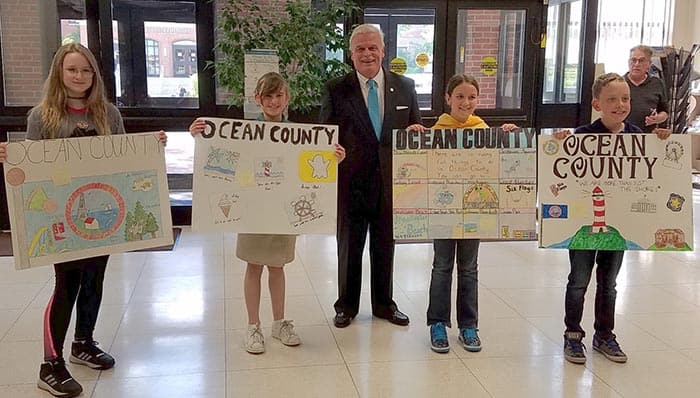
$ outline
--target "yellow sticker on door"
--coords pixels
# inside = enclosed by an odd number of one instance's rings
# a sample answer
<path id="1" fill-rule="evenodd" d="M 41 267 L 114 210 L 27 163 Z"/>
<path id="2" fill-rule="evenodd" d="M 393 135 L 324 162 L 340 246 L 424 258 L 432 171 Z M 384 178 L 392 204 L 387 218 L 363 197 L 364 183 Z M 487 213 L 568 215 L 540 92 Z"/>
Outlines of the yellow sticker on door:
<path id="1" fill-rule="evenodd" d="M 495 74 L 497 72 L 497 68 L 498 66 L 496 58 L 489 56 L 482 58 L 481 65 L 481 70 L 483 74 L 487 76 L 491 76 Z"/>
<path id="2" fill-rule="evenodd" d="M 406 72 L 407 68 L 407 65 L 406 60 L 400 57 L 396 57 L 390 61 L 390 71 L 398 74 L 402 75 Z"/>

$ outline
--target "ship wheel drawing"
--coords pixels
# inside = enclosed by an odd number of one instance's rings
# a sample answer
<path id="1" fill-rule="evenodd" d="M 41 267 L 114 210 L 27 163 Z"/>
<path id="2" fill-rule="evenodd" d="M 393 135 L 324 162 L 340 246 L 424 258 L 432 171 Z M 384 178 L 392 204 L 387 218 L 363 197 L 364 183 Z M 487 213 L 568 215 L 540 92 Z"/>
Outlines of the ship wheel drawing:
<path id="1" fill-rule="evenodd" d="M 305 195 L 303 195 L 295 202 L 293 202 L 293 210 L 295 215 L 301 219 L 312 216 L 314 212 L 312 205 L 314 204 L 315 194 L 311 194 L 311 200 L 307 200 Z"/>

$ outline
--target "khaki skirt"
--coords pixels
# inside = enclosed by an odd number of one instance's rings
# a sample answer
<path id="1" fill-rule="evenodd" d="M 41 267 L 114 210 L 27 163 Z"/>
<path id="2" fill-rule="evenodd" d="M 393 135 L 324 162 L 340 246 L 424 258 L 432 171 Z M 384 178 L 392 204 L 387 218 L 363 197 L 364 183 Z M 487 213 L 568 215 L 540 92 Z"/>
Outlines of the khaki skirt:
<path id="1" fill-rule="evenodd" d="M 295 249 L 296 235 L 256 234 L 238 234 L 237 240 L 236 255 L 238 258 L 249 263 L 265 265 L 272 267 L 281 267 L 295 259 Z"/>

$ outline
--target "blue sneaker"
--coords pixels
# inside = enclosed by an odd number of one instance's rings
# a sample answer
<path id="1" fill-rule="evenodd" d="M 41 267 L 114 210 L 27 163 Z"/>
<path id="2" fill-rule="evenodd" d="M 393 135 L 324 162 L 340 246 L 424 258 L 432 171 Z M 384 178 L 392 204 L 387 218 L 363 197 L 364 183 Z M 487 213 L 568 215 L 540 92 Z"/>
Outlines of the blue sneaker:
<path id="1" fill-rule="evenodd" d="M 447 353 L 450 349 L 445 324 L 440 322 L 430 325 L 431 348 L 434 352 L 441 353 Z"/>
<path id="2" fill-rule="evenodd" d="M 470 352 L 477 352 L 481 351 L 481 342 L 479 337 L 477 333 L 479 329 L 475 328 L 461 328 L 460 330 L 459 339 L 464 349 Z"/>
<path id="3" fill-rule="evenodd" d="M 622 351 L 617 341 L 616 342 L 616 337 L 614 334 L 606 340 L 594 335 L 592 345 L 594 350 L 599 352 L 603 354 L 606 358 L 614 362 L 619 363 L 623 363 L 627 362 L 627 358 L 626 354 Z"/>

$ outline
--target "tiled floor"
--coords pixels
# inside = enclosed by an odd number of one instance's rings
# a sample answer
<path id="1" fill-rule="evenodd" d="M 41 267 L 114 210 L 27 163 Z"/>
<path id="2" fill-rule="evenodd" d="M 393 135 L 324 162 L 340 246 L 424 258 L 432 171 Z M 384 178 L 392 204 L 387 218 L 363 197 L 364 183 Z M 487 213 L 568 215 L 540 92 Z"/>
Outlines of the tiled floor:
<path id="1" fill-rule="evenodd" d="M 254 357 L 243 350 L 242 337 L 246 322 L 242 290 L 243 263 L 234 256 L 235 234 L 196 234 L 186 229 L 175 252 L 130 253 L 112 256 L 108 269 L 105 298 L 96 333 L 97 340 L 118 359 L 115 369 L 99 372 L 71 364 L 74 376 L 84 385 L 86 397 L 426 397 L 697 397 L 700 383 L 700 250 L 689 253 L 628 252 L 619 279 L 616 334 L 631 360 L 626 364 L 614 364 L 591 350 L 586 366 L 571 365 L 562 357 L 563 299 L 568 263 L 566 251 L 538 250 L 534 242 L 483 243 L 480 252 L 480 327 L 484 348 L 481 353 L 468 353 L 459 347 L 454 329 L 449 331 L 453 350 L 444 356 L 430 352 L 425 318 L 433 246 L 425 244 L 399 245 L 396 251 L 395 298 L 401 308 L 412 317 L 409 327 L 399 327 L 371 317 L 368 291 L 364 290 L 361 313 L 348 329 L 337 329 L 332 326 L 332 306 L 336 292 L 336 265 L 334 237 L 310 236 L 298 238 L 296 260 L 287 267 L 287 316 L 294 321 L 304 344 L 289 348 L 270 338 L 271 313 L 269 295 L 264 288 L 262 311 L 268 352 Z M 34 386 L 42 354 L 41 314 L 54 285 L 50 267 L 15 272 L 11 258 L 0 258 L 0 397 L 49 397 Z M 700 244 L 700 195 L 695 194 L 695 247 Z M 589 292 L 584 321 L 587 332 L 592 333 L 592 291 Z"/>

